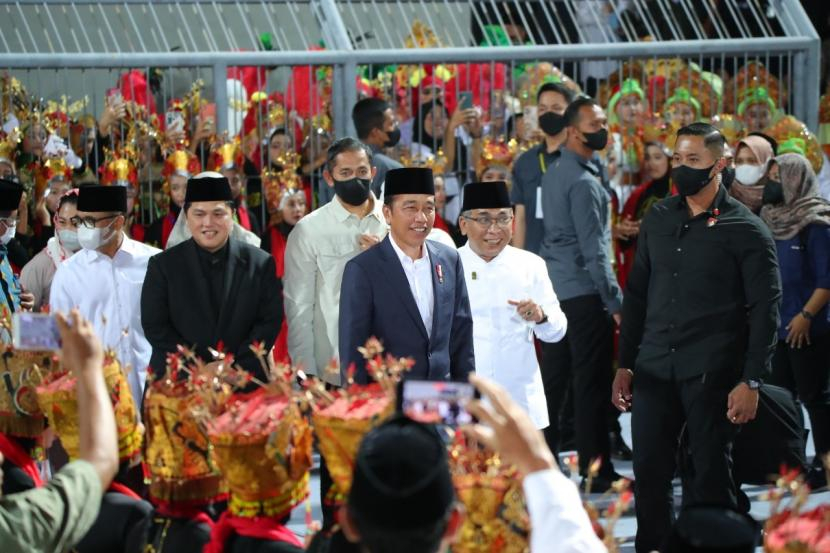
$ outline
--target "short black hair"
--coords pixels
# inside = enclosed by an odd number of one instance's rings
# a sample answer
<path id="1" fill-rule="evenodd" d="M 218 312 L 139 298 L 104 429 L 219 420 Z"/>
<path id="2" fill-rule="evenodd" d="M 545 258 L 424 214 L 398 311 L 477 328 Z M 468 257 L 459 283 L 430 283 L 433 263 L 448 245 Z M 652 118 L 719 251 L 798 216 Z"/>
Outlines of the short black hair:
<path id="1" fill-rule="evenodd" d="M 677 132 L 677 138 L 684 136 L 699 136 L 704 138 L 704 146 L 718 159 L 724 156 L 726 140 L 722 133 L 715 127 L 709 123 L 701 122 L 695 122 L 681 128 Z"/>
<path id="2" fill-rule="evenodd" d="M 327 151 L 326 163 L 325 168 L 331 175 L 336 165 L 336 157 L 342 153 L 349 152 L 364 151 L 367 155 L 370 166 L 372 165 L 372 152 L 370 148 L 362 142 L 352 137 L 344 137 L 333 142 L 329 147 Z"/>
<path id="3" fill-rule="evenodd" d="M 443 518 L 417 528 L 407 529 L 389 529 L 374 523 L 370 519 L 354 509 L 349 508 L 349 513 L 360 536 L 360 542 L 369 553 L 421 553 L 438 551 L 440 545 L 448 525 L 452 511 L 452 506 Z"/>
<path id="4" fill-rule="evenodd" d="M 377 128 L 382 130 L 385 119 L 385 112 L 389 107 L 388 103 L 382 99 L 374 98 L 365 98 L 357 102 L 354 106 L 352 112 L 352 118 L 358 138 L 362 140 L 366 139 L 373 129 Z"/>
<path id="5" fill-rule="evenodd" d="M 60 197 L 58 207 L 58 212 L 64 205 L 68 204 L 77 206 L 78 200 L 78 192 L 72 193 L 67 192 Z"/>
<path id="6" fill-rule="evenodd" d="M 548 82 L 540 86 L 537 92 L 536 99 L 538 104 L 541 95 L 546 92 L 554 92 L 562 95 L 565 99 L 566 103 L 570 104 L 574 98 L 574 94 L 572 90 L 560 83 L 552 82 Z"/>
<path id="7" fill-rule="evenodd" d="M 746 136 L 756 136 L 761 138 L 767 141 L 770 145 L 772 149 L 773 153 L 773 157 L 777 156 L 778 143 L 775 139 L 768 135 L 764 133 L 760 132 L 751 132 Z"/>
<path id="8" fill-rule="evenodd" d="M 585 95 L 580 95 L 572 100 L 569 104 L 564 114 L 564 117 L 568 126 L 574 127 L 578 125 L 580 117 L 580 110 L 586 106 L 594 106 L 601 107 L 599 103 L 592 97 Z"/>

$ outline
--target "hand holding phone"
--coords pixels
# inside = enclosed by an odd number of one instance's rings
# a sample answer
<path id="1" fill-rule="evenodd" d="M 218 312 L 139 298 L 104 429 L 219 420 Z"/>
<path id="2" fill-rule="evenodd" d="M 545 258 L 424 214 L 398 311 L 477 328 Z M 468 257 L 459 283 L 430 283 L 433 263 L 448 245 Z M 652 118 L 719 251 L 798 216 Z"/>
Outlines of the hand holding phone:
<path id="1" fill-rule="evenodd" d="M 473 97 L 472 92 L 467 91 L 459 93 L 459 100 L 458 105 L 461 110 L 467 110 L 473 108 Z"/>
<path id="2" fill-rule="evenodd" d="M 399 411 L 408 417 L 419 422 L 454 427 L 473 423 L 475 420 L 466 409 L 466 404 L 477 397 L 475 388 L 470 383 L 458 382 L 403 380 L 399 390 L 398 399 Z"/>
<path id="3" fill-rule="evenodd" d="M 17 349 L 23 351 L 57 351 L 61 349 L 61 341 L 57 323 L 53 315 L 44 313 L 20 312 L 15 312 L 12 317 L 12 332 L 13 346 Z"/>

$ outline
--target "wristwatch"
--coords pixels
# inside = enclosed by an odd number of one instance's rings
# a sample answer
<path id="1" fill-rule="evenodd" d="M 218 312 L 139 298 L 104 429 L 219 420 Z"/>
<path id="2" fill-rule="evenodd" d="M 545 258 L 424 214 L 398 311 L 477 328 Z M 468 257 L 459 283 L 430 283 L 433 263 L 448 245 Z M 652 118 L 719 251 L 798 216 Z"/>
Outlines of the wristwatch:
<path id="1" fill-rule="evenodd" d="M 763 383 L 759 380 L 753 379 L 747 379 L 742 382 L 745 382 L 751 390 L 759 390 L 762 384 Z"/>
<path id="2" fill-rule="evenodd" d="M 808 311 L 805 309 L 803 309 L 800 314 L 807 320 L 810 321 L 814 320 L 813 319 L 813 314 Z"/>

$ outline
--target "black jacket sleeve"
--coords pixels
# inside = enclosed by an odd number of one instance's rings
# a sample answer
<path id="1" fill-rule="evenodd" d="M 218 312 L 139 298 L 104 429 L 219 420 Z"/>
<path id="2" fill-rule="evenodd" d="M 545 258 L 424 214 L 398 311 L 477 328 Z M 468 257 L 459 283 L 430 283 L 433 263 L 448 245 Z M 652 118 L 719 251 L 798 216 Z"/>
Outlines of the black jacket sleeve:
<path id="1" fill-rule="evenodd" d="M 450 376 L 453 381 L 467 382 L 469 373 L 475 372 L 475 366 L 473 332 L 473 322 L 464 273 L 460 256 L 456 254 L 455 272 L 456 276 L 455 288 L 456 292 L 455 297 L 454 313 L 449 345 L 450 357 Z"/>
<path id="2" fill-rule="evenodd" d="M 619 367 L 634 370 L 638 352 L 643 336 L 647 310 L 647 299 L 651 269 L 648 247 L 648 235 L 649 219 L 648 214 L 644 219 L 637 240 L 637 248 L 633 265 L 629 274 L 623 300 L 619 347 Z"/>

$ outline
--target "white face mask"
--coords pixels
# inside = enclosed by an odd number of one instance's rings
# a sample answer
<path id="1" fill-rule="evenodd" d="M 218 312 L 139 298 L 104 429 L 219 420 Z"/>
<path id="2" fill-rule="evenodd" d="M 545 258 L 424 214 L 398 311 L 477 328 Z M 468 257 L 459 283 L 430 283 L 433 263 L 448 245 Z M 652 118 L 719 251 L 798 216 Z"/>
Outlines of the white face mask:
<path id="1" fill-rule="evenodd" d="M 110 228 L 111 224 L 102 228 L 98 227 L 90 229 L 85 226 L 81 225 L 78 230 L 77 235 L 78 240 L 81 247 L 88 250 L 96 250 L 106 244 L 111 239 L 114 234 L 112 233 L 108 236 L 104 238 L 104 231 Z"/>
<path id="2" fill-rule="evenodd" d="M 62 246 L 69 252 L 74 253 L 81 249 L 81 245 L 78 237 L 78 233 L 74 231 L 64 229 L 58 231 L 58 238 Z"/>
<path id="3" fill-rule="evenodd" d="M 16 225 L 7 228 L 3 235 L 0 238 L 0 242 L 3 246 L 7 245 L 16 234 Z"/>
<path id="4" fill-rule="evenodd" d="M 735 177 L 738 182 L 744 185 L 748 185 L 749 186 L 757 184 L 764 174 L 765 170 L 765 165 L 760 165 L 743 164 L 737 166 L 735 170 Z"/>

